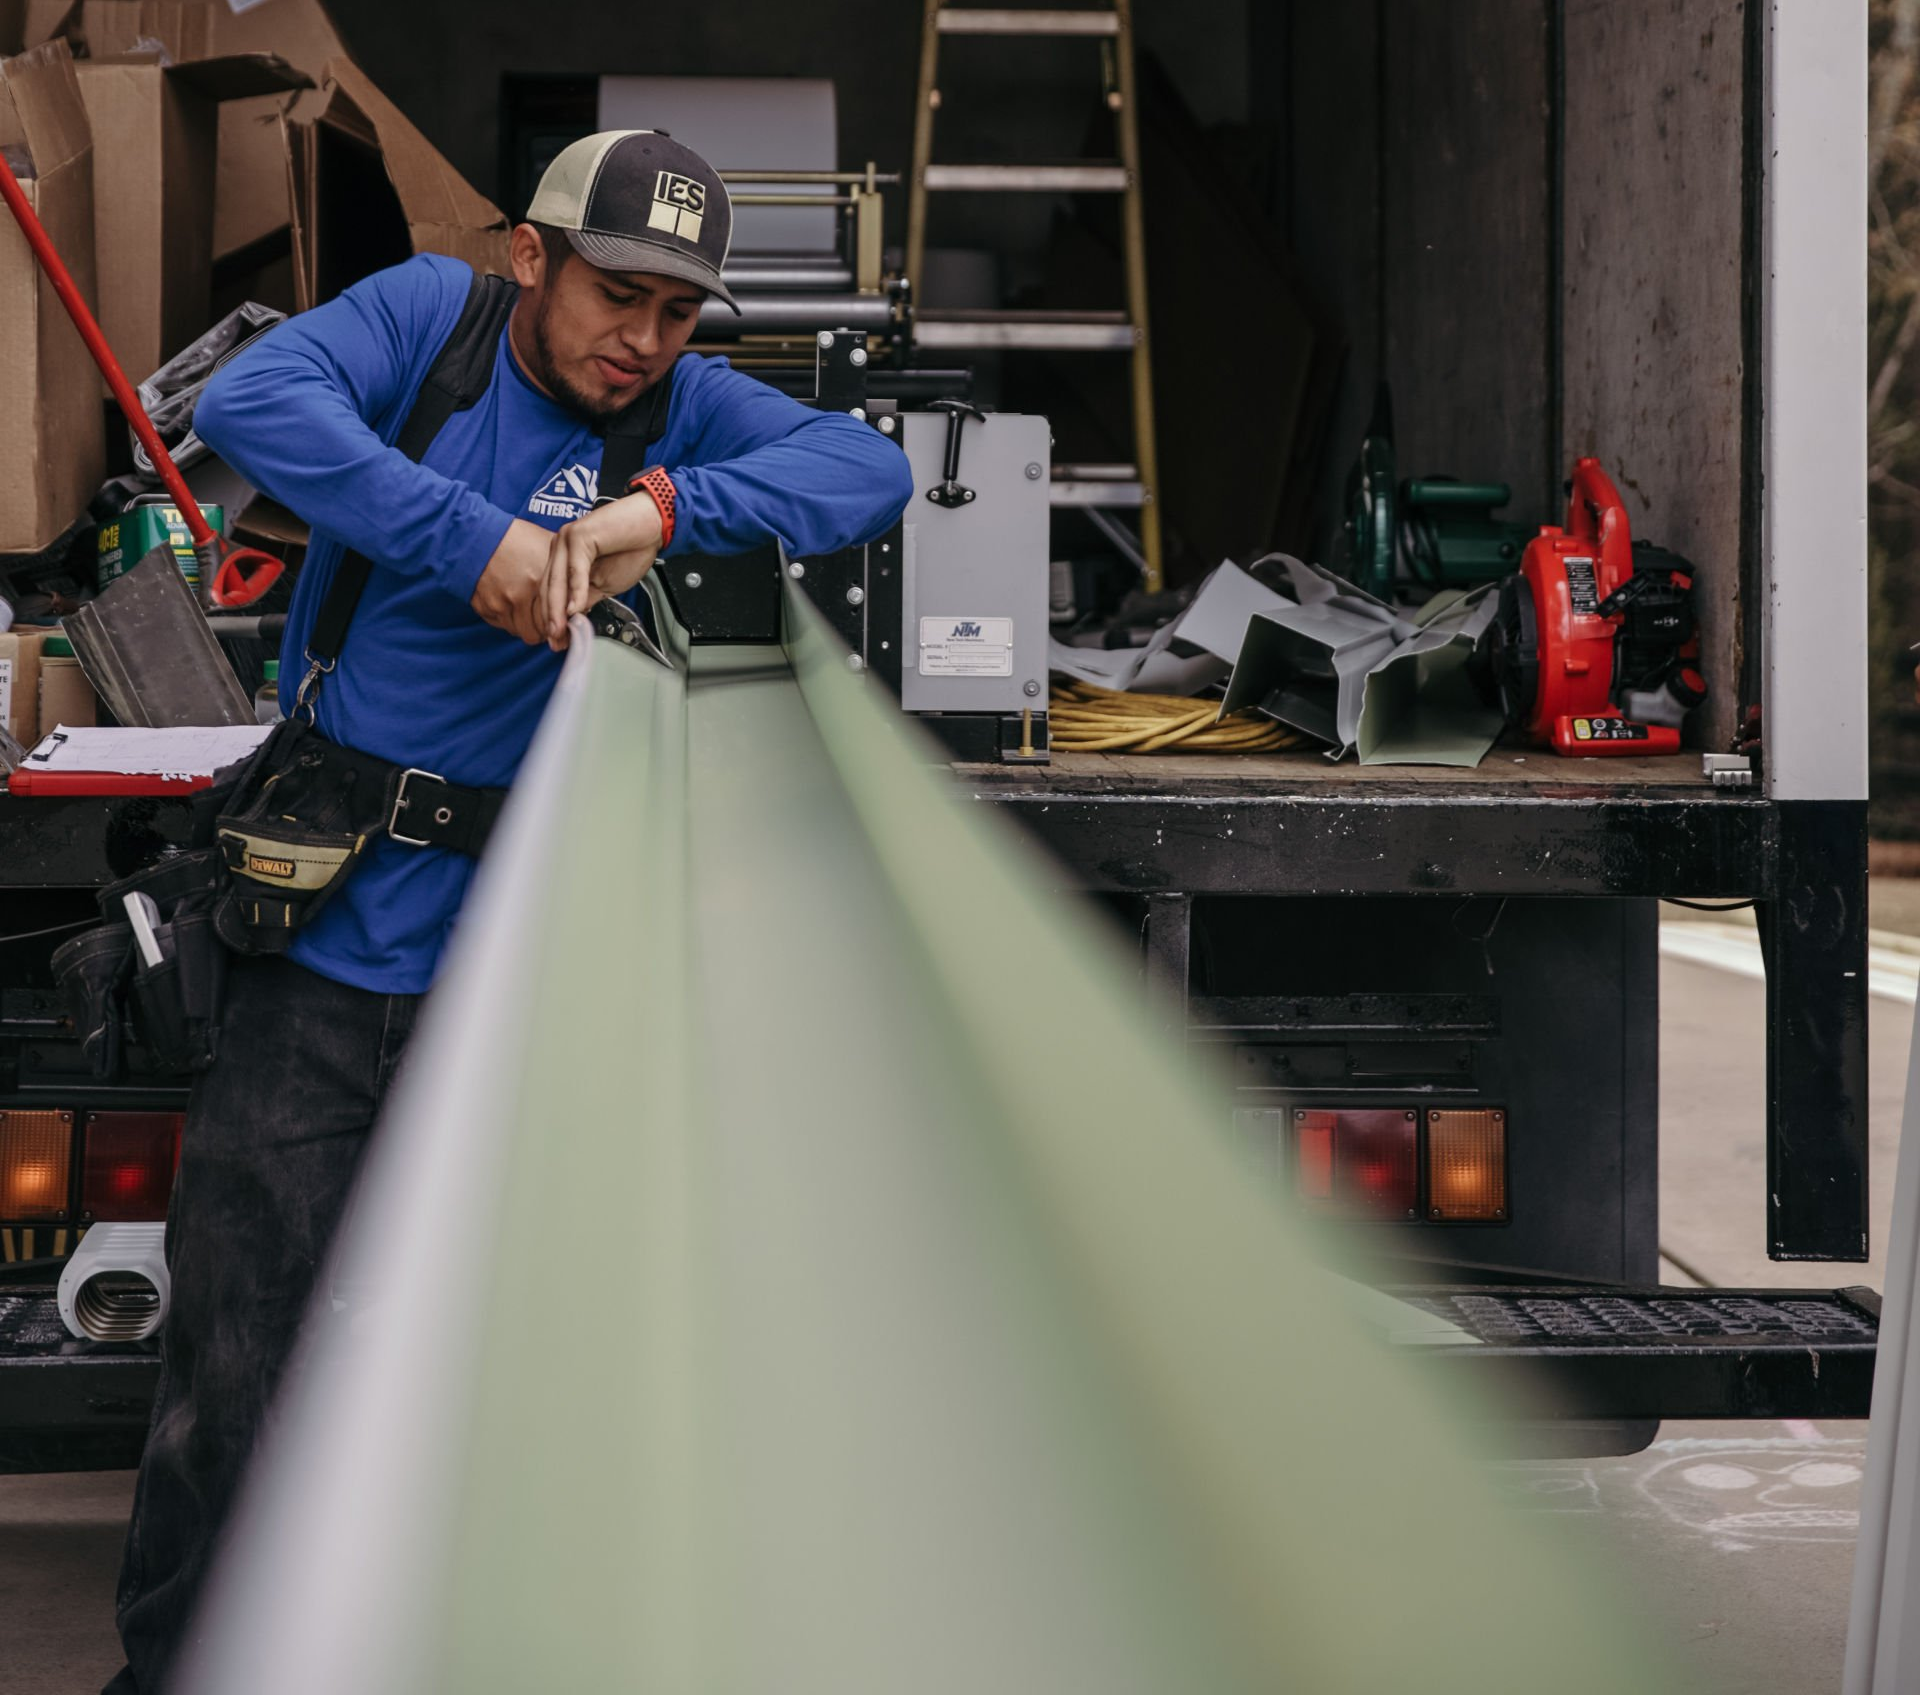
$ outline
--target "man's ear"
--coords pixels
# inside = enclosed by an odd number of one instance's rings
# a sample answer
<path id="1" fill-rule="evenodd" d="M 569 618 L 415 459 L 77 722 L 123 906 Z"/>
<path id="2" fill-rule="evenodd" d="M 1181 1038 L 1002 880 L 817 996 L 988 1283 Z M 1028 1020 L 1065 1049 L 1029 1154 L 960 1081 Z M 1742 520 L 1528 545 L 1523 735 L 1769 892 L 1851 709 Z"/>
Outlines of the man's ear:
<path id="1" fill-rule="evenodd" d="M 511 230 L 509 255 L 513 278 L 522 289 L 537 289 L 545 277 L 546 262 L 545 246 L 538 230 L 531 223 L 520 223 Z"/>

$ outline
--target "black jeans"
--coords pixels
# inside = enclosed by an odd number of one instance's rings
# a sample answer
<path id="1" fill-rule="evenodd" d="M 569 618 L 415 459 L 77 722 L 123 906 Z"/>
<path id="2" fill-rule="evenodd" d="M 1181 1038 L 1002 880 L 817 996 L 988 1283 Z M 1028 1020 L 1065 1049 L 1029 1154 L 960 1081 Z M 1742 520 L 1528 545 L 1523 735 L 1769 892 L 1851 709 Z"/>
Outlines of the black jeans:
<path id="1" fill-rule="evenodd" d="M 379 1106 L 416 1020 L 421 996 L 377 994 L 335 983 L 284 959 L 234 960 L 219 1058 L 193 1089 L 165 1235 L 173 1298 L 162 1333 L 159 1387 L 132 1510 L 117 1600 L 117 1621 L 129 1665 L 107 1685 L 107 1695 L 154 1695 L 182 1645 L 203 1583 L 364 1154 Z"/>

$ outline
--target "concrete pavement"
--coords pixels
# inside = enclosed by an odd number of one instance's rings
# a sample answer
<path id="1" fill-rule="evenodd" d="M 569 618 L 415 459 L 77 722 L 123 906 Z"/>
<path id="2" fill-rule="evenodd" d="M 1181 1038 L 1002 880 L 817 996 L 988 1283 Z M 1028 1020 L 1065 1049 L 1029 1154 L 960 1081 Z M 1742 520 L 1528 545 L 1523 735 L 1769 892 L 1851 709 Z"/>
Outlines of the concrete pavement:
<path id="1" fill-rule="evenodd" d="M 122 1664 L 112 1623 L 113 1593 L 133 1488 L 133 1473 L 96 1473 L 34 1477 L 0 1477 L 0 1695 L 93 1695 Z"/>
<path id="2" fill-rule="evenodd" d="M 1571 1532 L 1617 1552 L 1643 1586 L 1650 1615 L 1667 1625 L 1687 1688 L 1709 1695 L 1832 1695 L 1840 1689 L 1866 1422 L 1670 1423 L 1646 1453 L 1615 1459 L 1515 1463 L 1498 1469 L 1503 1487 L 1522 1508 L 1564 1516 Z M 1881 1289 L 1914 1008 L 1905 1000 L 1878 993 L 1870 999 L 1869 1159 L 1872 1262 L 1863 1266 L 1776 1264 L 1765 1255 L 1764 983 L 1742 973 L 1668 955 L 1661 967 L 1661 1240 L 1665 1281 L 1756 1287 L 1866 1285 Z M 1745 913 L 1722 922 L 1752 928 Z"/>

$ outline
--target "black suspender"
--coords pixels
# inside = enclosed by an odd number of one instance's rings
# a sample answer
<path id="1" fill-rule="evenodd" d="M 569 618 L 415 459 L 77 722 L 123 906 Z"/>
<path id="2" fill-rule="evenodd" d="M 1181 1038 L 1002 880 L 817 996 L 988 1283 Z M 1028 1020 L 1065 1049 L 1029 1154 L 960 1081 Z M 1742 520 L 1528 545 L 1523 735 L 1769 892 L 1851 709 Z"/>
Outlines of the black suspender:
<path id="1" fill-rule="evenodd" d="M 395 446 L 410 459 L 418 463 L 454 412 L 472 407 L 491 386 L 495 349 L 519 290 L 510 278 L 476 274 L 456 325 L 424 381 Z M 362 553 L 350 550 L 342 557 L 310 638 L 306 658 L 323 673 L 331 671 L 339 656 L 350 623 L 371 572 L 373 563 Z"/>
<path id="2" fill-rule="evenodd" d="M 477 404 L 491 386 L 497 346 L 517 298 L 518 286 L 508 277 L 476 274 L 456 325 L 425 379 L 395 445 L 407 458 L 420 462 L 450 417 Z M 646 451 L 664 435 L 671 399 L 672 369 L 606 427 L 600 486 L 609 498 L 624 495 L 632 478 L 643 469 Z M 335 669 L 351 622 L 372 571 L 372 561 L 352 549 L 342 557 L 316 619 L 305 655 L 309 667 L 299 689 L 299 704 L 309 707 L 320 678 Z"/>
<path id="3" fill-rule="evenodd" d="M 630 484 L 645 468 L 645 455 L 665 434 L 673 384 L 673 366 L 661 379 L 606 427 L 598 486 L 602 500 L 621 498 L 630 492 Z"/>

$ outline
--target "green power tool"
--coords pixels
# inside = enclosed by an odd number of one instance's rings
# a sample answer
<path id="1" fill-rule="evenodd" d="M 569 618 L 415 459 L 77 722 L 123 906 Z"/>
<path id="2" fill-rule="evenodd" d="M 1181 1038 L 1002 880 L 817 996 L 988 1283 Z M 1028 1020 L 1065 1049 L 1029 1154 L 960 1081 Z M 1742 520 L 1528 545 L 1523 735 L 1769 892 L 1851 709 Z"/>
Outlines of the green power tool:
<path id="1" fill-rule="evenodd" d="M 1514 572 L 1537 526 L 1497 518 L 1494 512 L 1511 500 L 1510 486 L 1495 482 L 1465 482 L 1443 475 L 1397 480 L 1390 389 L 1384 382 L 1379 386 L 1369 430 L 1347 479 L 1344 517 L 1334 548 L 1334 568 L 1377 598 L 1390 600 L 1402 575 L 1428 590 L 1493 582 Z"/>

